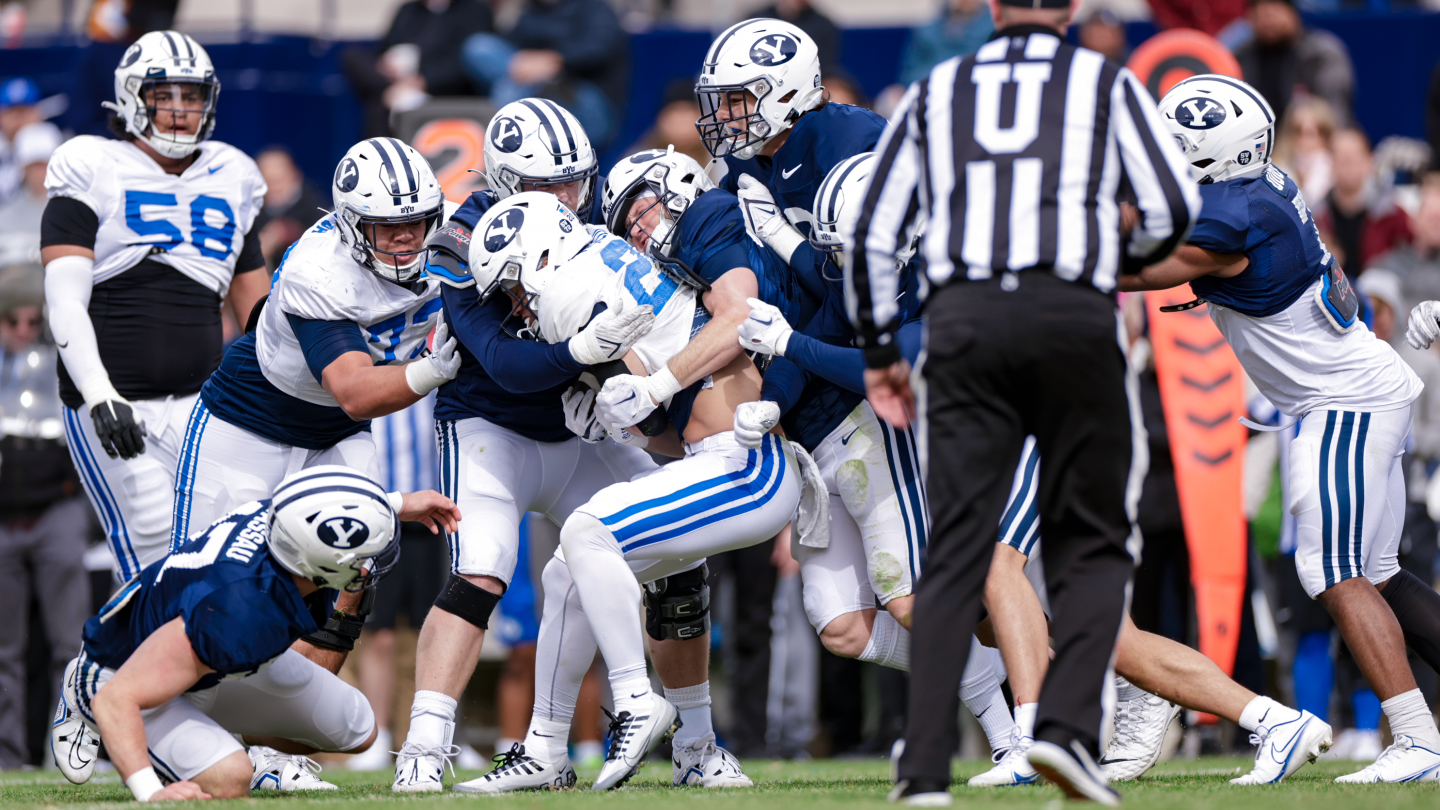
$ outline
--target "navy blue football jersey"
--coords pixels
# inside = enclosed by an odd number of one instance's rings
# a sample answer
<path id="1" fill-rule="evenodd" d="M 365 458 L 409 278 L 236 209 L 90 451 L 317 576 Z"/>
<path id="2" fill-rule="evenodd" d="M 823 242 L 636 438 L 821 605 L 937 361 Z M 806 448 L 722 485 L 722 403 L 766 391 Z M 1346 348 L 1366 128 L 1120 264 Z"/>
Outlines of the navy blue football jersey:
<path id="1" fill-rule="evenodd" d="M 830 103 L 821 108 L 802 115 L 792 128 L 786 141 L 772 157 L 757 156 L 749 160 L 740 160 L 732 156 L 723 158 L 728 171 L 719 186 L 730 193 L 737 192 L 739 176 L 748 174 L 766 185 L 789 221 L 805 235 L 809 235 L 815 197 L 823 180 L 834 167 L 850 157 L 874 150 L 887 123 L 885 119 L 872 111 L 850 105 Z"/>
<path id="2" fill-rule="evenodd" d="M 252 674 L 287 650 L 294 641 L 318 629 L 292 577 L 271 555 L 268 547 L 270 500 L 246 503 L 162 559 L 146 567 L 85 624 L 83 639 L 86 656 L 101 666 L 118 670 L 148 636 L 178 617 L 184 619 L 185 631 L 198 658 L 216 672 L 202 678 L 190 691 L 208 688 L 223 680 Z"/>
<path id="3" fill-rule="evenodd" d="M 1335 261 L 1319 237 L 1317 226 L 1294 181 L 1272 165 L 1259 177 L 1227 181 L 1199 186 L 1203 206 L 1188 242 L 1221 254 L 1245 254 L 1250 266 L 1232 279 L 1203 276 L 1190 282 L 1193 291 L 1200 298 L 1254 317 L 1269 316 L 1290 306 Z"/>

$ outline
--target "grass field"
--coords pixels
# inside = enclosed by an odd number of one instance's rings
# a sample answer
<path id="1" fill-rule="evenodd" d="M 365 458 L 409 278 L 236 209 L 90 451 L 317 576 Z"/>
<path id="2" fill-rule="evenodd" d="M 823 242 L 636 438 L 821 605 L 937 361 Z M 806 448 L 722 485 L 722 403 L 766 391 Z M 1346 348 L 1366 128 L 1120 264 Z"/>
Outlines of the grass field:
<path id="1" fill-rule="evenodd" d="M 333 769 L 323 775 L 341 786 L 340 792 L 298 797 L 294 794 L 267 793 L 244 801 L 267 810 L 308 810 L 362 804 L 367 808 L 395 806 L 456 808 L 458 803 L 503 802 L 506 808 L 624 808 L 628 810 L 667 810 L 692 806 L 700 810 L 809 810 L 813 808 L 882 807 L 888 787 L 888 766 L 883 760 L 830 760 L 809 762 L 749 761 L 745 767 L 758 786 L 744 791 L 713 791 L 671 788 L 669 763 L 649 766 L 623 790 L 602 795 L 583 790 L 552 794 L 517 794 L 498 798 L 448 793 L 419 797 L 398 797 L 389 792 L 389 775 L 381 772 L 353 773 Z M 1227 784 L 1237 769 L 1251 767 L 1247 760 L 1220 758 L 1165 762 L 1139 781 L 1121 786 L 1127 806 L 1134 808 L 1198 808 L 1220 810 L 1320 810 L 1324 808 L 1403 810 L 1433 810 L 1440 801 L 1436 783 L 1368 786 L 1336 785 L 1330 779 L 1359 767 L 1350 763 L 1324 763 L 1305 767 L 1282 786 L 1237 788 Z M 55 771 L 0 774 L 0 808 L 72 808 L 114 806 L 131 803 L 128 791 L 112 773 L 84 786 L 71 786 Z M 1060 809 L 1060 791 L 1044 785 L 1005 789 L 976 789 L 953 787 L 958 807 Z M 958 783 L 983 769 L 983 762 L 961 762 L 954 767 Z M 472 778 L 480 773 L 460 771 L 461 778 Z"/>

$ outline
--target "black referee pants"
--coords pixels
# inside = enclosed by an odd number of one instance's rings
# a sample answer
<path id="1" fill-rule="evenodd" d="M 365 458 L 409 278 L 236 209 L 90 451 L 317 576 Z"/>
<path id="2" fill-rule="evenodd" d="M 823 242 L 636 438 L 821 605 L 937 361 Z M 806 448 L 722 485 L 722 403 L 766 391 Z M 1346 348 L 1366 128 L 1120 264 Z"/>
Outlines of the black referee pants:
<path id="1" fill-rule="evenodd" d="M 958 684 L 968 656 L 970 635 L 981 614 L 981 595 L 1003 510 L 1026 435 L 1035 434 L 1041 459 L 1038 502 L 1055 653 L 1041 693 L 1034 737 L 1068 748 L 1076 740 L 1098 759 L 1103 691 L 1129 592 L 1134 560 L 1126 547 L 1148 457 L 1138 401 L 1131 403 L 1115 305 L 1098 291 L 1037 270 L 1020 273 L 1018 288 L 1005 292 L 999 279 L 951 284 L 932 295 L 927 308 L 928 487 L 933 525 L 925 571 L 918 584 L 913 631 L 912 680 L 905 751 L 899 766 L 899 778 L 949 784 L 951 755 L 958 749 Z"/>

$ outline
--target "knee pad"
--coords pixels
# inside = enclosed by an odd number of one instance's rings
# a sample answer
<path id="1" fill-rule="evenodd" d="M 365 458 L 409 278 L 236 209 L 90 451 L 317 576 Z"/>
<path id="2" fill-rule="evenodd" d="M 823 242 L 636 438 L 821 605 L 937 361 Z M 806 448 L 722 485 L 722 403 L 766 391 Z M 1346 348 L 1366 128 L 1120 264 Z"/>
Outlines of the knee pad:
<path id="1" fill-rule="evenodd" d="M 452 574 L 448 582 L 434 602 L 433 606 L 462 619 L 483 630 L 488 630 L 488 619 L 502 597 L 475 585 L 458 575 Z"/>
<path id="2" fill-rule="evenodd" d="M 646 584 L 643 590 L 647 633 L 655 640 L 686 640 L 703 636 L 709 629 L 710 590 L 708 586 L 708 566 L 703 564 L 698 568 L 683 572 Z"/>

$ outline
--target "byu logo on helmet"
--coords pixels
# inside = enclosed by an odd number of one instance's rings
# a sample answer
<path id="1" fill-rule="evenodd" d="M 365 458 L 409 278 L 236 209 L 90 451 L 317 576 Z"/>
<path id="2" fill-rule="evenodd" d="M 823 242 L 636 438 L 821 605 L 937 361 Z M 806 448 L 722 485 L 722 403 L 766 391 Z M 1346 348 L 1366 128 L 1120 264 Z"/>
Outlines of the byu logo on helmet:
<path id="1" fill-rule="evenodd" d="M 134 64 L 140 57 L 144 48 L 137 42 L 131 45 L 124 55 L 119 66 L 121 68 L 127 68 Z"/>
<path id="2" fill-rule="evenodd" d="M 1175 115 L 1176 120 L 1180 125 L 1189 129 L 1207 130 L 1215 128 L 1224 122 L 1226 118 L 1226 113 L 1223 105 L 1215 100 L 1197 97 L 1184 101 L 1176 108 Z"/>
<path id="3" fill-rule="evenodd" d="M 516 120 L 509 117 L 504 117 L 497 120 L 492 129 L 491 137 L 496 148 L 503 153 L 512 153 L 520 149 L 523 139 L 520 127 Z"/>
<path id="4" fill-rule="evenodd" d="M 349 192 L 355 189 L 359 181 L 360 175 L 358 166 L 353 159 L 347 158 L 337 167 L 335 184 L 342 192 Z"/>
<path id="5" fill-rule="evenodd" d="M 485 249 L 492 253 L 498 252 L 510 243 L 518 233 L 524 222 L 525 217 L 524 211 L 518 208 L 513 208 L 502 213 L 491 222 L 486 231 L 483 244 Z"/>
<path id="6" fill-rule="evenodd" d="M 794 58 L 799 49 L 798 43 L 790 36 L 782 34 L 769 34 L 756 41 L 752 46 L 749 54 L 751 61 L 759 65 L 772 66 L 783 64 Z"/>
<path id="7" fill-rule="evenodd" d="M 322 542 L 331 547 L 343 549 L 363 545 L 369 537 L 369 529 L 363 522 L 347 517 L 336 517 L 326 520 L 317 531 L 317 536 Z"/>

